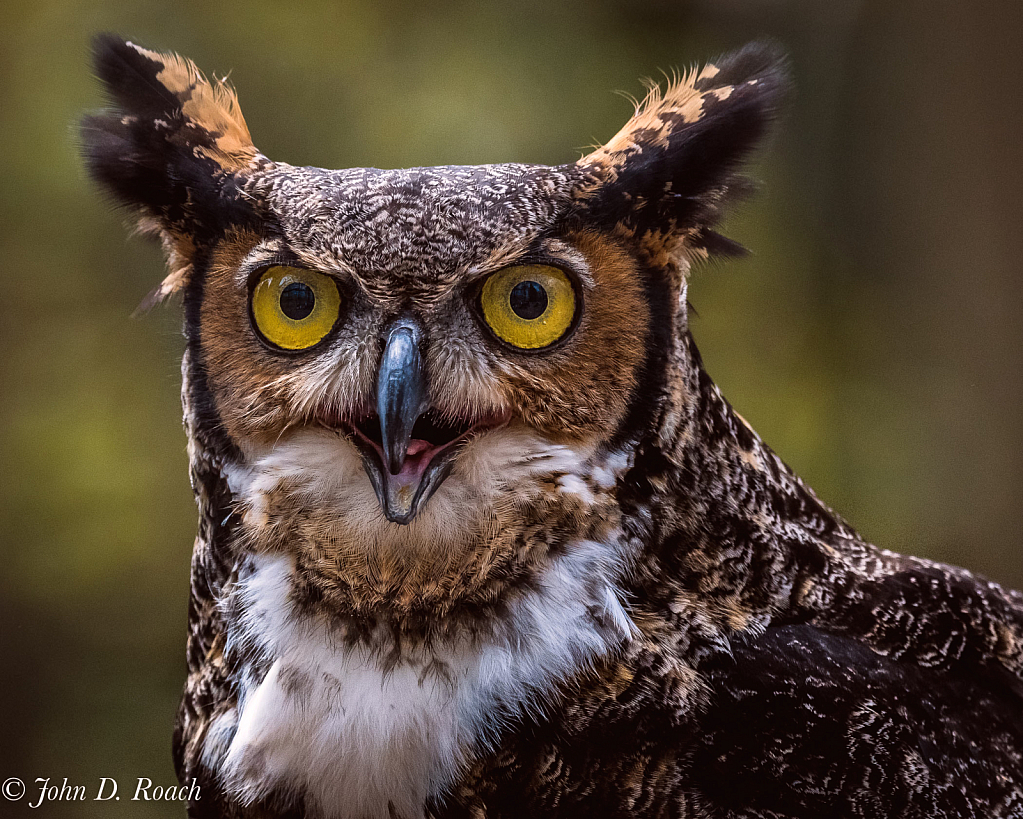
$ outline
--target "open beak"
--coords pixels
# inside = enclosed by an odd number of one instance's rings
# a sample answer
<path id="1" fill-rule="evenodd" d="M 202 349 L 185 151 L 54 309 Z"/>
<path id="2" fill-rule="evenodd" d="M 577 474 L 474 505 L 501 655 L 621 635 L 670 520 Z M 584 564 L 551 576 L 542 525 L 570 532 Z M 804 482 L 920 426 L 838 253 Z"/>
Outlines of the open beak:
<path id="1" fill-rule="evenodd" d="M 376 412 L 350 425 L 348 429 L 362 457 L 365 469 L 387 519 L 397 524 L 408 525 L 449 474 L 460 444 L 476 432 L 502 425 L 508 416 L 484 418 L 473 422 L 447 418 L 432 410 L 429 403 L 429 385 L 423 359 L 421 331 L 414 321 L 400 319 L 390 328 L 377 374 L 376 395 Z"/>

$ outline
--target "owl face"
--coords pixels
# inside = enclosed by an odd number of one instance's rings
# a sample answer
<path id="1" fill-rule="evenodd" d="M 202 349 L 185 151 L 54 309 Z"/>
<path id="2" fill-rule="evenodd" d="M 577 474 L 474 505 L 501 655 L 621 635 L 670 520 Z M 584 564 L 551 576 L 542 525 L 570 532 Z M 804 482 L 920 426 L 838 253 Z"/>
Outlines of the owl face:
<path id="1" fill-rule="evenodd" d="M 650 316 L 642 281 L 631 258 L 612 242 L 564 221 L 570 179 L 552 168 L 509 166 L 325 173 L 274 165 L 264 169 L 250 187 L 261 199 L 273 231 L 238 229 L 212 248 L 198 318 L 198 347 L 217 412 L 234 444 L 249 458 L 309 429 L 334 432 L 360 458 L 384 518 L 399 525 L 410 523 L 453 472 L 463 473 L 459 458 L 468 446 L 484 451 L 500 429 L 535 448 L 558 445 L 592 453 L 623 421 L 648 344 Z"/>
<path id="2" fill-rule="evenodd" d="M 255 149 L 233 93 L 221 83 L 210 83 L 186 60 L 106 37 L 97 45 L 97 64 L 116 110 L 85 120 L 83 134 L 89 166 L 96 177 L 163 239 L 172 271 L 152 299 L 184 290 L 188 345 L 185 392 L 207 447 L 230 484 L 251 548 L 293 550 L 298 542 L 312 570 L 346 588 L 345 567 L 394 591 L 384 578 L 394 565 L 458 564 L 462 579 L 486 575 L 499 556 L 556 548 L 558 536 L 591 537 L 614 525 L 614 489 L 640 440 L 655 429 L 667 395 L 668 371 L 686 327 L 684 281 L 692 260 L 734 247 L 711 230 L 729 196 L 743 187 L 735 168 L 765 128 L 784 84 L 773 51 L 753 46 L 651 95 L 616 137 L 576 163 L 553 167 L 516 164 L 400 170 L 299 168 L 271 161 Z"/>

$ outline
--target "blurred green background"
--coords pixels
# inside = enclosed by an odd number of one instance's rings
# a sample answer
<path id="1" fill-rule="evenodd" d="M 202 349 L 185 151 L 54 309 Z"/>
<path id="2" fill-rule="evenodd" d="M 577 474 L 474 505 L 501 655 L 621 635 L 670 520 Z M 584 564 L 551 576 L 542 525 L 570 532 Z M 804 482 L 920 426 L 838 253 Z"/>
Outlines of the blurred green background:
<path id="1" fill-rule="evenodd" d="M 102 103 L 87 60 L 90 34 L 111 29 L 152 48 L 179 50 L 209 72 L 231 72 L 256 143 L 269 156 L 298 164 L 395 166 L 513 161 L 553 163 L 574 160 L 585 146 L 609 138 L 630 115 L 630 104 L 612 91 L 643 92 L 639 81 L 769 34 L 790 50 L 798 90 L 774 140 L 754 165 L 764 191 L 730 218 L 726 231 L 754 251 L 748 260 L 706 266 L 693 277 L 694 329 L 711 372 L 736 407 L 817 491 L 876 543 L 967 566 L 1011 585 L 1022 586 L 1023 318 L 1022 3 L 936 0 L 754 0 L 428 3 L 414 0 L 229 4 L 140 0 L 97 3 L 6 0 L 0 68 L 3 180 L 0 184 L 0 384 L 0 777 L 42 778 L 96 787 L 101 776 L 121 781 L 121 801 L 46 804 L 31 816 L 177 816 L 181 807 L 127 802 L 136 777 L 173 784 L 169 745 L 183 662 L 189 554 L 195 526 L 179 407 L 180 316 L 176 305 L 133 321 L 130 312 L 162 275 L 160 252 L 150 242 L 126 239 L 123 221 L 88 184 L 75 151 L 77 117 Z M 30 815 L 24 804 L 0 800 L 0 815 Z"/>

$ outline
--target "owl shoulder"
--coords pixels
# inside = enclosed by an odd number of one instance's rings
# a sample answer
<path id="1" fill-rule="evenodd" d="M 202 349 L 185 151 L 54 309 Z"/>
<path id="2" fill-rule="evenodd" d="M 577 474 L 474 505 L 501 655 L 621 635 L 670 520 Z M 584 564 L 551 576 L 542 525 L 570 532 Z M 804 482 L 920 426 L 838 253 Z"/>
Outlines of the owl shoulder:
<path id="1" fill-rule="evenodd" d="M 1023 741 L 1023 683 L 1002 666 L 969 660 L 941 667 L 921 664 L 918 657 L 885 655 L 861 640 L 806 623 L 771 627 L 758 637 L 734 642 L 731 656 L 719 655 L 702 670 L 713 696 L 693 735 L 696 745 L 687 779 L 701 799 L 724 810 L 744 808 L 743 816 L 1016 816 L 1023 810 L 1023 762 L 1017 750 Z"/>

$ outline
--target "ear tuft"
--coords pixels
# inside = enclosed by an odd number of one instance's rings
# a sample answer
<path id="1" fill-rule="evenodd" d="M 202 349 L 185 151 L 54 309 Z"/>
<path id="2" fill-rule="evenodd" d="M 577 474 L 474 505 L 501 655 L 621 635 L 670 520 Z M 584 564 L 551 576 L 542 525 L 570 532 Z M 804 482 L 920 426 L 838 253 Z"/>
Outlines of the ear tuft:
<path id="1" fill-rule="evenodd" d="M 712 231 L 727 202 L 750 191 L 751 183 L 739 174 L 740 165 L 766 133 L 789 86 L 784 55 L 774 44 L 757 42 L 672 81 L 664 91 L 655 85 L 625 127 L 606 144 L 577 161 L 584 180 L 575 193 L 587 219 L 617 225 L 632 235 L 654 236 L 659 243 L 682 240 L 688 250 L 704 256 L 709 252 L 736 252 L 737 246 Z"/>
<path id="2" fill-rule="evenodd" d="M 191 208 L 218 202 L 225 193 L 225 178 L 251 168 L 257 155 L 233 91 L 222 81 L 209 82 L 192 62 L 175 54 L 163 54 L 145 49 L 107 33 L 94 40 L 94 65 L 110 98 L 112 110 L 83 119 L 81 132 L 84 156 L 93 177 L 116 196 L 122 204 L 139 206 L 170 230 L 176 225 L 187 230 L 186 222 L 201 222 Z"/>
<path id="3" fill-rule="evenodd" d="M 110 99 L 111 109 L 83 119 L 81 128 L 82 150 L 91 175 L 122 204 L 138 209 L 140 230 L 161 235 L 172 272 L 139 309 L 145 309 L 184 286 L 190 273 L 192 257 L 199 245 L 238 226 L 255 224 L 258 218 L 253 198 L 245 194 L 244 186 L 262 158 L 254 146 L 233 90 L 223 81 L 209 82 L 189 59 L 148 50 L 108 33 L 94 39 L 95 70 Z"/>

